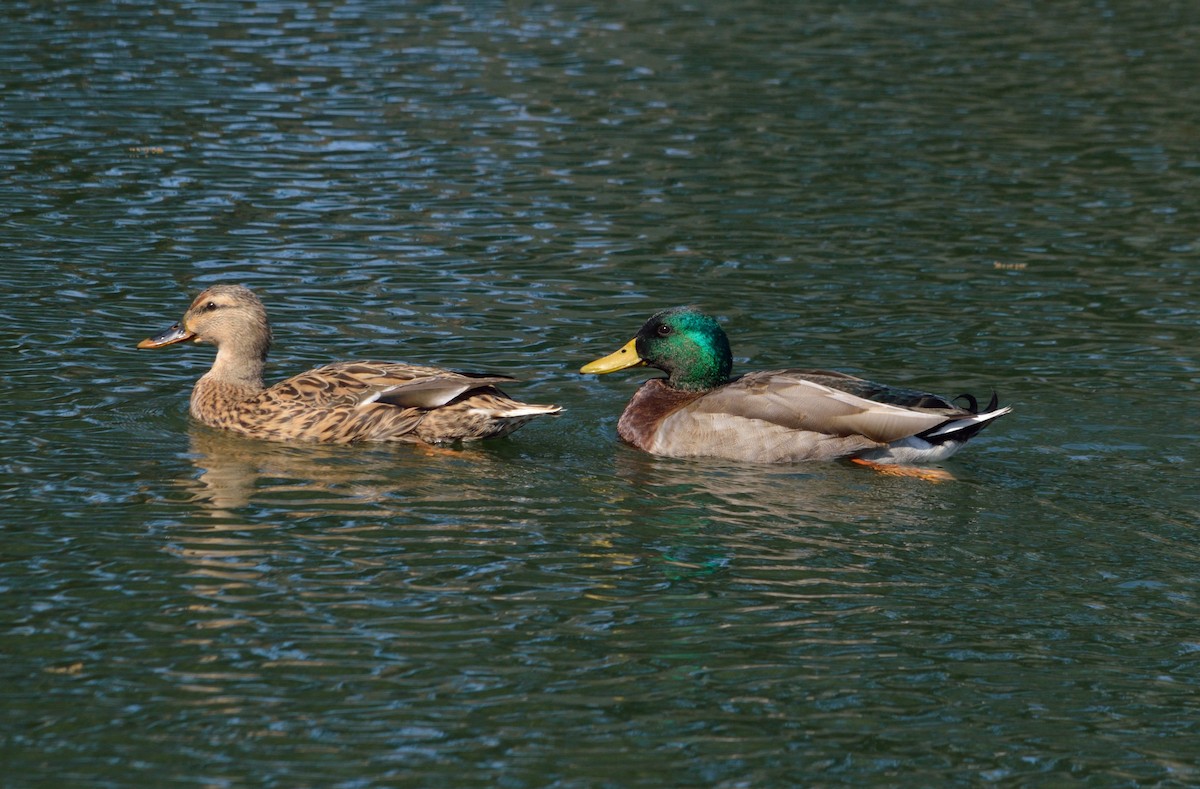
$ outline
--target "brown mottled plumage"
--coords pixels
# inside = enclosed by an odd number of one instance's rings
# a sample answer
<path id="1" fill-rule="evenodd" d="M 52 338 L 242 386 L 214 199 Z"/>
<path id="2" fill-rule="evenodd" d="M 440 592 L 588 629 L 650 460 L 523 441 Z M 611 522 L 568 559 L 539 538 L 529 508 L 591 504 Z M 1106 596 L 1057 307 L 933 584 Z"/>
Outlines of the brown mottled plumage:
<path id="1" fill-rule="evenodd" d="M 155 348 L 190 340 L 218 347 L 212 368 L 196 382 L 191 398 L 190 414 L 207 425 L 266 440 L 305 440 L 338 443 L 368 441 L 445 442 L 505 437 L 537 415 L 560 413 L 559 406 L 525 404 L 511 399 L 494 385 L 515 380 L 506 376 L 461 373 L 433 367 L 370 361 L 342 362 L 321 366 L 266 388 L 261 377 L 272 338 L 266 312 L 259 298 L 248 287 L 222 284 L 208 288 L 195 299 L 180 322 L 164 332 L 139 343 L 138 348 Z"/>

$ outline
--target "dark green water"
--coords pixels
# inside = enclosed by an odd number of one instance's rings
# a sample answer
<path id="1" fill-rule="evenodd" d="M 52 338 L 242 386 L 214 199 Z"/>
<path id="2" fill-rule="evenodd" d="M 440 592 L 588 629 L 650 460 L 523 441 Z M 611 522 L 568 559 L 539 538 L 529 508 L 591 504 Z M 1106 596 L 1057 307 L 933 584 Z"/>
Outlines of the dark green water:
<path id="1" fill-rule="evenodd" d="M 371 786 L 1194 785 L 1200 781 L 1200 488 L 1195 470 L 1200 219 L 1200 12 L 1186 2 L 808 3 L 725 2 L 412 5 L 388 2 L 159 2 L 5 2 L 0 14 L 0 373 L 3 378 L 0 579 L 3 777 L 6 786 Z M 958 481 L 940 485 L 878 476 L 838 464 L 768 468 L 647 458 L 616 443 L 615 420 L 643 373 L 583 378 L 578 366 L 623 344 L 652 310 L 701 303 L 729 328 L 739 369 L 820 365 L 950 394 L 996 390 L 1015 410 L 945 466 Z M 568 408 L 500 442 L 433 457 L 408 449 L 282 447 L 220 436 L 188 423 L 186 392 L 212 359 L 206 348 L 134 351 L 135 342 L 175 321 L 199 288 L 226 280 L 258 288 L 274 318 L 276 378 L 337 358 L 380 358 L 518 374 L 512 395 Z"/>

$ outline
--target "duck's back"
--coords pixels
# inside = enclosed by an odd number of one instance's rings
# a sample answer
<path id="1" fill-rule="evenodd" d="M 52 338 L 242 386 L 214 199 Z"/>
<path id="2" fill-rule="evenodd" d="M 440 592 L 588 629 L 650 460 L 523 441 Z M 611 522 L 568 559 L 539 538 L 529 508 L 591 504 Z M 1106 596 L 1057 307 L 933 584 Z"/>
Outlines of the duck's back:
<path id="1" fill-rule="evenodd" d="M 362 441 L 386 441 L 437 442 L 498 437 L 511 432 L 537 414 L 558 412 L 557 407 L 527 406 L 528 413 L 516 413 L 521 405 L 492 385 L 512 378 L 455 372 L 439 368 L 391 363 L 365 361 L 336 363 L 315 368 L 258 391 L 202 378 L 192 393 L 192 415 L 211 426 L 266 440 L 305 440 L 332 443 L 352 443 Z"/>

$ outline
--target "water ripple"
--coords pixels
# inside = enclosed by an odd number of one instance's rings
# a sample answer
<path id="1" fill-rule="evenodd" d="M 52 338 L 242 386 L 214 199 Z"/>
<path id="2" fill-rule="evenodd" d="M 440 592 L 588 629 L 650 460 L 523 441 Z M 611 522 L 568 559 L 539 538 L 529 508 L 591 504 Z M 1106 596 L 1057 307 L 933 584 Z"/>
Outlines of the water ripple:
<path id="1" fill-rule="evenodd" d="M 1097 781 L 1194 783 L 1195 532 L 1200 506 L 1189 476 L 1196 367 L 1195 107 L 1189 15 L 1170 2 L 1153 14 L 1119 0 L 1097 8 L 933 5 L 881 9 L 712 2 L 592 6 L 408 5 L 385 2 L 56 4 L 4 5 L 0 252 L 0 369 L 9 388 L 3 420 L 5 648 L 13 776 L 54 771 L 66 783 L 209 783 L 477 785 L 768 785 Z M 995 390 L 1017 410 L 947 465 L 958 481 L 938 487 L 836 465 L 767 469 L 644 457 L 615 441 L 615 419 L 641 376 L 582 377 L 578 366 L 623 344 L 656 308 L 700 303 L 730 329 L 737 370 L 820 365 L 946 393 Z M 272 379 L 343 357 L 388 359 L 515 374 L 514 395 L 565 404 L 566 415 L 493 444 L 431 455 L 413 448 L 273 446 L 222 435 L 189 423 L 186 394 L 211 361 L 211 347 L 139 352 L 135 342 L 177 320 L 199 288 L 239 280 L 263 294 L 275 328 Z"/>

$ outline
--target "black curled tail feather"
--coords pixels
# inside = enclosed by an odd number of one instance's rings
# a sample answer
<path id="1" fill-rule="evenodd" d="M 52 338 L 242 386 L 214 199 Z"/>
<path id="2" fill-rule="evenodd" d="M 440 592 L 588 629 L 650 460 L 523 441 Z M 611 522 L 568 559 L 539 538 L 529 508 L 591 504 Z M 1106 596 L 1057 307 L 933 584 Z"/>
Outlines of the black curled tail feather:
<path id="1" fill-rule="evenodd" d="M 998 408 L 998 394 L 994 389 L 991 398 L 987 406 L 981 411 L 978 405 L 978 401 L 975 396 L 968 393 L 963 393 L 952 399 L 956 401 L 961 399 L 965 401 L 964 409 L 973 414 L 986 413 L 990 413 Z"/>
<path id="2" fill-rule="evenodd" d="M 962 393 L 951 399 L 955 402 L 962 400 L 966 401 L 963 408 L 973 414 L 979 413 L 978 408 L 978 402 L 975 396 L 969 393 Z"/>

